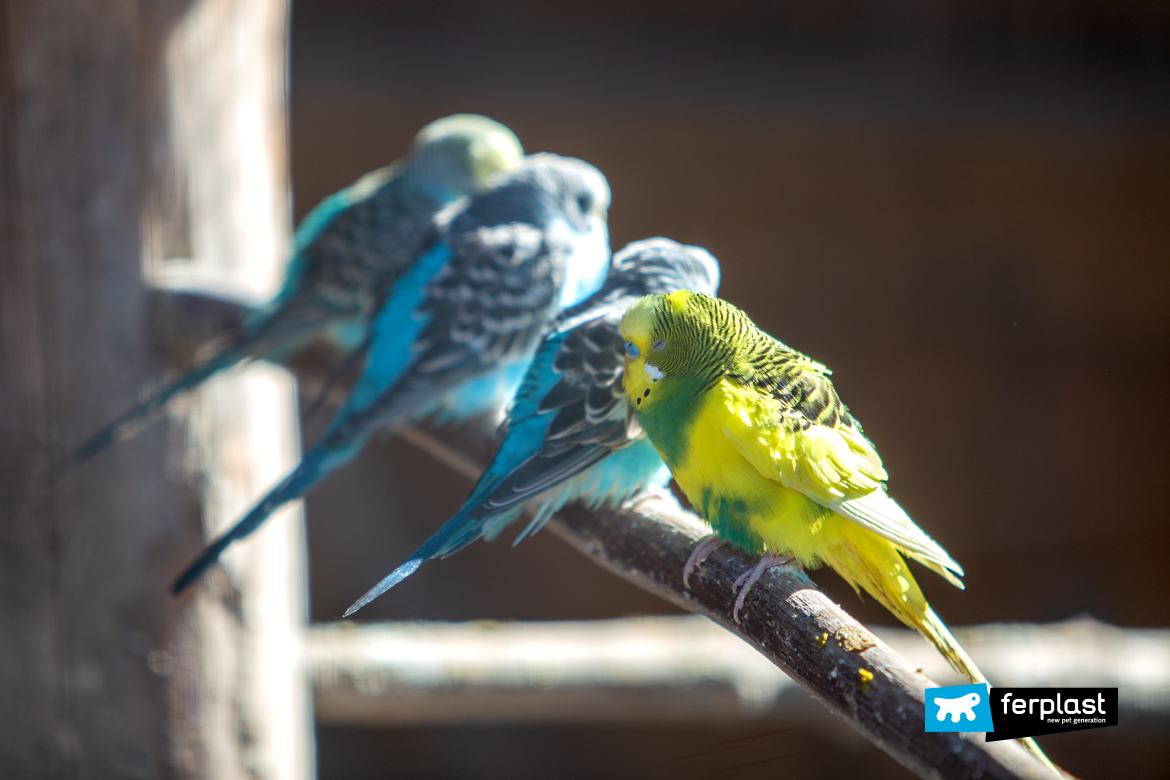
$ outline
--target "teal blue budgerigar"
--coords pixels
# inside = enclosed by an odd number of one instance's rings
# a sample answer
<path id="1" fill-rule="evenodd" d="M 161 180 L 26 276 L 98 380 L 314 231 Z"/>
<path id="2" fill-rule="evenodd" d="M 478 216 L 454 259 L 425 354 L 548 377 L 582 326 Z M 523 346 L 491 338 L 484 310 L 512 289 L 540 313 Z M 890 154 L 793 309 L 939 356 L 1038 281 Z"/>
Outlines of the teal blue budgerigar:
<path id="1" fill-rule="evenodd" d="M 346 612 L 348 616 L 415 572 L 426 561 L 453 554 L 480 538 L 493 539 L 528 507 L 535 511 L 516 541 L 541 528 L 551 515 L 569 501 L 580 500 L 592 506 L 618 504 L 648 488 L 666 486 L 671 473 L 640 428 L 620 382 L 625 356 L 619 321 L 629 306 L 643 296 L 686 289 L 715 295 L 719 280 L 719 264 L 706 250 L 659 238 L 633 242 L 615 256 L 605 285 L 588 300 L 561 313 L 549 326 L 518 392 L 507 423 L 503 443 L 463 507 L 403 564 L 370 590 Z"/>
<path id="2" fill-rule="evenodd" d="M 73 454 L 67 466 L 78 465 L 114 443 L 131 437 L 159 414 L 169 400 L 240 361 L 255 358 L 283 359 L 319 336 L 330 340 L 347 351 L 359 350 L 365 342 L 367 326 L 398 278 L 439 241 L 434 216 L 443 208 L 466 194 L 482 190 L 493 175 L 515 169 L 524 155 L 518 139 L 508 128 L 483 116 L 461 114 L 439 119 L 420 130 L 403 159 L 365 175 L 351 186 L 326 198 L 307 215 L 293 237 L 293 248 L 282 289 L 268 305 L 258 310 L 247 322 L 242 336 L 206 362 L 166 385 L 86 441 Z"/>
<path id="3" fill-rule="evenodd" d="M 441 242 L 401 277 L 374 322 L 365 366 L 348 399 L 317 443 L 303 457 L 301 463 L 235 526 L 220 537 L 175 581 L 174 592 L 181 592 L 234 541 L 249 535 L 279 506 L 304 495 L 326 475 L 355 456 L 373 433 L 430 416 L 441 422 L 487 417 L 497 422 L 518 388 L 548 320 L 586 298 L 603 285 L 610 263 L 606 218 L 611 193 L 602 173 L 582 161 L 544 154 L 527 157 L 514 172 L 495 178 L 486 190 L 468 197 L 440 215 Z"/>

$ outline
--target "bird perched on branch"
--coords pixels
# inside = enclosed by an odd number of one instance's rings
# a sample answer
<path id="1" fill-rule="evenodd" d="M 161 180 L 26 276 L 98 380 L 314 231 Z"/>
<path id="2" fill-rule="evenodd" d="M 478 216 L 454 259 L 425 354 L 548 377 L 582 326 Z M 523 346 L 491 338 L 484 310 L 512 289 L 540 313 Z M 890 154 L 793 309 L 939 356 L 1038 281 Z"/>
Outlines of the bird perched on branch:
<path id="1" fill-rule="evenodd" d="M 404 159 L 365 175 L 351 186 L 326 198 L 306 216 L 293 237 L 293 251 L 281 292 L 246 323 L 244 335 L 206 362 L 159 390 L 84 443 L 74 453 L 68 466 L 80 464 L 115 442 L 129 438 L 148 424 L 176 394 L 192 389 L 212 375 L 243 360 L 255 358 L 284 359 L 320 336 L 351 352 L 364 346 L 367 327 L 397 279 L 439 241 L 433 217 L 446 205 L 471 192 L 481 191 L 491 176 L 517 168 L 524 154 L 517 138 L 506 126 L 477 115 L 453 115 L 427 125 L 416 135 Z"/>
<path id="2" fill-rule="evenodd" d="M 977 683 L 988 682 L 926 601 L 904 559 L 913 558 L 961 589 L 963 570 L 939 544 L 922 531 L 886 492 L 887 474 L 875 448 L 836 393 L 825 367 L 761 331 L 742 311 L 724 301 L 700 293 L 682 292 L 644 297 L 629 308 L 620 325 L 626 352 L 624 386 L 640 423 L 697 512 L 714 531 L 714 536 L 700 544 L 684 569 L 684 581 L 720 540 L 761 558 L 736 584 L 735 620 L 753 583 L 770 567 L 796 561 L 810 569 L 827 563 L 856 590 L 864 589 L 904 623 L 922 633 L 958 671 Z M 1049 760 L 1030 738 L 1024 745 L 1051 767 Z"/>
<path id="3" fill-rule="evenodd" d="M 374 323 L 366 365 L 347 401 L 318 442 L 304 456 L 299 465 L 233 528 L 221 536 L 174 582 L 176 594 L 193 582 L 231 543 L 252 533 L 269 515 L 286 502 L 301 497 L 331 471 L 354 457 L 373 433 L 433 415 L 439 422 L 456 422 L 483 416 L 498 422 L 521 381 L 548 320 L 588 297 L 604 283 L 610 259 L 606 218 L 611 193 L 600 171 L 578 160 L 543 154 L 527 157 L 516 171 L 493 180 L 488 189 L 452 206 L 439 217 L 443 240 L 399 279 Z"/>
<path id="4" fill-rule="evenodd" d="M 482 537 L 492 540 L 528 507 L 535 512 L 515 542 L 540 529 L 552 514 L 569 501 L 582 500 L 593 506 L 620 503 L 649 487 L 663 487 L 671 476 L 650 442 L 645 439 L 620 384 L 624 355 L 619 326 L 621 316 L 632 303 L 645 295 L 687 289 L 715 294 L 719 279 L 719 265 L 707 251 L 660 238 L 634 242 L 615 255 L 605 285 L 586 301 L 561 313 L 550 325 L 525 376 L 509 416 L 502 445 L 462 508 L 404 563 L 363 596 L 345 614 L 350 615 L 416 571 L 426 561 L 453 554 Z"/>

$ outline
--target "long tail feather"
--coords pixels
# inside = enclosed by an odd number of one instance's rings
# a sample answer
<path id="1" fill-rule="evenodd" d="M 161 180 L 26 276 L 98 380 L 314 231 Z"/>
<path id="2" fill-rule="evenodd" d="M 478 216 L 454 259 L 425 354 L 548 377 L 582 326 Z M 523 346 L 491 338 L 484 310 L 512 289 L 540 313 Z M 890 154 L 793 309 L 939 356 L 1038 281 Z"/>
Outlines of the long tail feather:
<path id="1" fill-rule="evenodd" d="M 283 505 L 304 495 L 331 471 L 352 458 L 360 449 L 365 440 L 342 447 L 316 446 L 305 455 L 295 469 L 246 515 L 231 528 L 212 542 L 205 550 L 172 584 L 172 594 L 178 595 L 195 582 L 221 555 L 231 544 L 248 536 L 258 529 L 268 517 Z"/>
<path id="2" fill-rule="evenodd" d="M 470 517 L 466 507 L 450 519 L 403 563 L 369 590 L 344 613 L 343 617 L 348 617 L 413 574 L 424 563 L 435 558 L 449 556 L 461 550 L 485 534 L 490 527 L 506 525 L 517 517 L 522 510 L 522 506 L 506 512 L 474 517 Z M 476 502 L 469 499 L 468 506 L 477 506 Z"/>
<path id="3" fill-rule="evenodd" d="M 225 350 L 205 364 L 190 371 L 159 390 L 150 397 L 96 433 L 73 452 L 57 471 L 59 475 L 79 466 L 111 445 L 131 438 L 160 416 L 165 405 L 174 397 L 197 386 L 212 375 L 248 357 L 249 353 L 245 342 L 239 342 Z"/>
<path id="4" fill-rule="evenodd" d="M 824 557 L 825 561 L 855 588 L 862 588 L 906 624 L 922 633 L 948 661 L 954 669 L 974 683 L 989 684 L 987 679 L 945 625 L 931 609 L 900 553 L 892 543 L 857 525 L 841 525 L 840 544 Z M 1031 737 L 1020 740 L 1028 751 L 1055 773 L 1060 773 Z"/>
<path id="5" fill-rule="evenodd" d="M 348 617 L 411 575 L 424 563 L 425 559 L 417 557 L 412 557 L 394 570 L 376 585 L 367 592 L 344 612 L 343 617 Z"/>
<path id="6" fill-rule="evenodd" d="M 165 405 L 176 396 L 194 388 L 213 375 L 245 359 L 275 356 L 295 345 L 321 327 L 321 314 L 314 308 L 315 303 L 309 296 L 300 296 L 284 303 L 280 308 L 264 314 L 262 319 L 249 325 L 249 332 L 230 345 L 203 365 L 192 369 L 154 394 L 98 432 L 74 451 L 56 471 L 61 475 L 87 461 L 111 445 L 131 438 L 160 416 Z"/>
<path id="7" fill-rule="evenodd" d="M 925 610 L 921 626 L 916 626 L 930 641 L 948 661 L 955 670 L 966 677 L 973 683 L 989 684 L 988 680 L 933 610 L 928 606 Z"/>
<path id="8" fill-rule="evenodd" d="M 991 684 L 986 677 L 930 607 L 926 607 L 922 624 L 919 629 L 944 656 L 955 670 L 967 677 L 973 683 Z M 1019 740 L 1027 750 L 1056 775 L 1061 776 L 1060 772 L 1032 737 L 1027 737 Z"/>

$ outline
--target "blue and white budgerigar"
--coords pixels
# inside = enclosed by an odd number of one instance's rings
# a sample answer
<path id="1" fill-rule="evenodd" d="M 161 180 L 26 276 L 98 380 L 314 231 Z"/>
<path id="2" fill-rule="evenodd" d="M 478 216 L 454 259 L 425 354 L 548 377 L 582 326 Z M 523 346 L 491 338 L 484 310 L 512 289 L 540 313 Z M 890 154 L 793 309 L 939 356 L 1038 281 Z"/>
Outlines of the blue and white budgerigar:
<path id="1" fill-rule="evenodd" d="M 397 279 L 440 240 L 433 218 L 443 208 L 466 194 L 482 190 L 493 175 L 515 169 L 524 155 L 519 141 L 508 128 L 484 116 L 455 115 L 430 123 L 417 134 L 404 158 L 364 176 L 351 186 L 325 199 L 304 219 L 295 234 L 285 281 L 280 293 L 246 322 L 244 335 L 206 362 L 159 390 L 86 441 L 72 454 L 71 465 L 78 465 L 113 443 L 129 438 L 150 422 L 173 396 L 193 388 L 212 375 L 243 360 L 255 358 L 283 359 L 318 337 L 325 337 L 350 352 L 363 346 L 368 325 Z"/>
<path id="2" fill-rule="evenodd" d="M 647 488 L 666 486 L 671 474 L 639 426 L 622 387 L 621 377 L 625 356 L 619 321 L 629 306 L 645 295 L 688 289 L 715 295 L 719 280 L 719 265 L 707 251 L 660 238 L 634 242 L 614 256 L 610 273 L 603 287 L 586 301 L 561 313 L 548 329 L 527 372 L 509 416 L 502 445 L 463 507 L 405 562 L 363 596 L 345 614 L 351 614 L 415 572 L 425 561 L 453 554 L 481 537 L 493 539 L 528 507 L 535 511 L 517 541 L 537 530 L 568 501 L 581 500 L 592 506 L 621 503 Z"/>
<path id="3" fill-rule="evenodd" d="M 253 532 L 270 514 L 286 502 L 301 497 L 331 471 L 354 457 L 373 433 L 428 416 L 447 423 L 483 416 L 498 421 L 519 386 L 546 324 L 562 310 L 582 301 L 604 284 L 610 260 L 606 219 L 611 194 L 604 177 L 596 168 L 578 160 L 543 154 L 527 157 L 514 172 L 495 178 L 488 189 L 452 206 L 440 216 L 443 240 L 399 279 L 373 325 L 366 365 L 347 401 L 323 435 L 292 472 L 239 523 L 215 541 L 175 582 L 174 591 L 182 591 L 233 542 Z"/>

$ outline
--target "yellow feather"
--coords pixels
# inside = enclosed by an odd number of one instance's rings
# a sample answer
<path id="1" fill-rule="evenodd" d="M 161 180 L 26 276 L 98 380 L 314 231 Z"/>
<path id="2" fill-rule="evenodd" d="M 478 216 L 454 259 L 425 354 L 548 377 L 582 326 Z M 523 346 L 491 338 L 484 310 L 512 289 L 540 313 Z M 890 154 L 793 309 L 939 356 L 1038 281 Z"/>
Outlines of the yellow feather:
<path id="1" fill-rule="evenodd" d="M 865 590 L 907 625 L 935 639 L 926 601 L 895 544 L 826 507 L 843 496 L 855 497 L 882 487 L 876 477 L 879 472 L 839 433 L 813 425 L 807 434 L 774 426 L 764 428 L 755 423 L 765 405 L 750 391 L 723 380 L 708 393 L 690 431 L 691 446 L 686 459 L 673 470 L 676 480 L 693 504 L 702 506 L 704 493 L 731 496 L 754 508 L 747 520 L 767 552 L 791 555 L 810 569 L 826 563 L 856 589 Z M 951 663 L 965 673 L 971 666 L 946 643 L 935 641 Z M 756 415 L 745 420 L 743 413 L 750 408 Z"/>
<path id="2" fill-rule="evenodd" d="M 787 487 L 799 487 L 820 503 L 828 505 L 843 498 L 859 497 L 880 488 L 887 476 L 877 455 L 870 444 L 852 428 L 829 428 L 815 424 L 802 431 L 799 426 L 800 419 L 786 418 L 774 400 L 724 380 L 709 395 L 720 398 L 726 413 L 721 421 L 724 433 L 733 440 L 742 455 L 751 462 L 762 475 Z"/>
<path id="3" fill-rule="evenodd" d="M 864 590 L 908 626 L 923 633 L 957 671 L 976 683 L 988 681 L 929 605 L 895 544 L 835 512 L 817 517 L 823 506 L 804 494 L 811 491 L 830 503 L 839 489 L 848 497 L 880 488 L 886 472 L 864 456 L 872 452 L 861 437 L 833 436 L 814 425 L 812 437 L 760 426 L 742 414 L 754 401 L 744 396 L 747 392 L 724 381 L 711 391 L 690 431 L 692 444 L 687 460 L 673 472 L 677 482 L 693 503 L 700 502 L 706 489 L 741 497 L 757 508 L 749 520 L 752 529 L 764 542 L 764 551 L 794 556 L 807 569 L 827 564 L 857 591 Z M 1021 740 L 1025 747 L 1055 773 L 1055 767 L 1032 738 Z M 932 561 L 928 565 L 961 587 L 961 580 Z M 772 432 L 770 436 L 758 435 L 761 430 Z"/>

